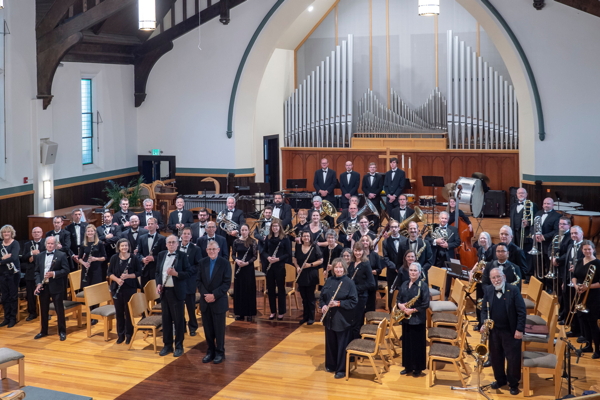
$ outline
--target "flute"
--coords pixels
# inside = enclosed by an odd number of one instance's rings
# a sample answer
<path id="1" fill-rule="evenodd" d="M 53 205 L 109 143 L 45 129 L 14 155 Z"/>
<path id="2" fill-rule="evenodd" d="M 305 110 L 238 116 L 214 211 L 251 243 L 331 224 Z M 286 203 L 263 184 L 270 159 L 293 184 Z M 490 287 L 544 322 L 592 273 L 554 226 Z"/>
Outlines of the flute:
<path id="1" fill-rule="evenodd" d="M 313 246 L 312 244 L 309 252 L 304 262 L 301 267 L 299 272 L 298 273 L 294 283 L 297 283 L 297 281 L 305 266 L 314 248 L 314 244 Z"/>
<path id="2" fill-rule="evenodd" d="M 271 257 L 276 257 L 279 247 L 282 241 L 281 239 L 280 241 L 277 245 L 274 252 Z M 273 263 L 271 261 L 268 265 L 267 269 L 267 273 L 268 273 Z"/>
<path id="3" fill-rule="evenodd" d="M 340 281 L 340 282 L 330 301 L 334 301 L 335 298 L 342 285 L 343 281 Z M 320 321 L 322 323 L 324 320 L 330 308 L 329 306 L 328 309 L 324 312 Z"/>

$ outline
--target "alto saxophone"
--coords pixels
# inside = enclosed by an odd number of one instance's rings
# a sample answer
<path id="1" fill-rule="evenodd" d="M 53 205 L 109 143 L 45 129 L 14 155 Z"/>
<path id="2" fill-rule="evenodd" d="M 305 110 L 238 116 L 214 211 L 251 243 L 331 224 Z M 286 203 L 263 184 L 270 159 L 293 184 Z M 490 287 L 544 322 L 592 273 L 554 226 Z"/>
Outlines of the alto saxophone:
<path id="1" fill-rule="evenodd" d="M 411 318 L 412 314 L 408 315 L 404 312 L 400 310 L 396 306 L 393 314 L 392 319 L 394 323 L 397 323 L 405 319 L 407 319 L 407 320 Z M 412 307 L 416 302 L 418 299 L 420 295 L 421 285 L 421 281 L 418 281 L 418 291 L 417 295 L 405 303 L 405 307 L 408 308 Z"/>
<path id="2" fill-rule="evenodd" d="M 483 259 L 476 264 L 476 265 L 472 273 L 472 276 L 468 286 L 465 289 L 466 292 L 470 294 L 474 292 L 476 287 L 477 283 L 481 283 L 483 275 L 483 272 L 486 265 L 486 263 Z"/>

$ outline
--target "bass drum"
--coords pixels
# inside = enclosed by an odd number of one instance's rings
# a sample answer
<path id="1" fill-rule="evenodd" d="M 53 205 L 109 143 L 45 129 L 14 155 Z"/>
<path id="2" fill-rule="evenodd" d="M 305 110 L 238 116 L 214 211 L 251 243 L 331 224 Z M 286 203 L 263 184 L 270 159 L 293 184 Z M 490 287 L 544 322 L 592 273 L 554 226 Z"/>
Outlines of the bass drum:
<path id="1" fill-rule="evenodd" d="M 475 217 L 479 217 L 483 208 L 484 200 L 484 193 L 481 181 L 480 179 L 468 177 L 460 177 L 456 183 L 455 195 L 458 199 L 459 209 L 463 211 L 466 215 L 471 215 Z"/>

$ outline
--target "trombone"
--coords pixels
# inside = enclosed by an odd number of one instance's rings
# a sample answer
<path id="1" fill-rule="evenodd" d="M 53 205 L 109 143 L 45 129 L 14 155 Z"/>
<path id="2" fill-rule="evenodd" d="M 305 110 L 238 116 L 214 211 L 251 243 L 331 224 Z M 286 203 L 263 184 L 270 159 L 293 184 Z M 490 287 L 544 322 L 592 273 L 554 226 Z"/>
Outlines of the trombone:
<path id="1" fill-rule="evenodd" d="M 590 289 L 596 270 L 596 265 L 591 264 L 588 269 L 584 282 L 580 285 L 573 285 L 576 286 L 585 286 L 586 288 L 584 293 L 577 292 L 571 303 L 570 311 L 565 322 L 565 327 L 568 327 L 570 331 L 570 329 L 574 316 L 577 312 L 588 313 L 589 311 L 587 308 L 587 300 L 589 295 Z M 583 299 L 581 298 L 583 294 Z"/>
<path id="2" fill-rule="evenodd" d="M 524 205 L 522 219 L 522 221 L 526 221 L 529 220 L 529 226 L 533 226 L 534 221 L 533 218 L 533 205 L 532 201 L 528 200 L 525 200 Z M 524 242 L 525 236 L 525 226 L 521 225 L 520 234 L 520 248 L 523 249 Z"/>
<path id="3" fill-rule="evenodd" d="M 538 249 L 538 243 L 536 240 L 536 235 L 542 235 L 542 229 L 541 216 L 536 216 L 533 221 L 534 231 L 531 235 L 533 240 L 533 244 L 532 249 L 527 254 L 534 256 L 536 265 L 535 266 L 535 274 L 537 279 L 543 279 L 544 274 L 543 267 L 543 263 L 544 262 L 540 263 L 540 257 L 541 253 Z"/>

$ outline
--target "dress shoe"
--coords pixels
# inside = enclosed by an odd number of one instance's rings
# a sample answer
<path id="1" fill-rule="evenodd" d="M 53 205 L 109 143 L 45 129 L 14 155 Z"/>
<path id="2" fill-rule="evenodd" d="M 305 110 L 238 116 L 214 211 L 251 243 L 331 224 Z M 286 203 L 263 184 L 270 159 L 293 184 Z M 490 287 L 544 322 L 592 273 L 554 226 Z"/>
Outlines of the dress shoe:
<path id="1" fill-rule="evenodd" d="M 565 325 L 565 321 L 563 319 L 559 319 L 558 321 L 558 325 Z"/>
<path id="2" fill-rule="evenodd" d="M 345 373 L 343 372 L 337 372 L 334 376 L 335 379 L 341 379 L 345 377 Z"/>
<path id="3" fill-rule="evenodd" d="M 579 335 L 571 331 L 567 331 L 569 332 L 566 332 L 566 336 L 569 338 L 576 337 L 580 336 Z"/>
<path id="4" fill-rule="evenodd" d="M 91 325 L 93 326 L 97 324 L 98 322 L 98 320 L 96 319 L 92 319 L 91 321 Z"/>
<path id="5" fill-rule="evenodd" d="M 38 317 L 37 314 L 30 314 L 26 319 L 26 321 L 30 321 L 36 319 Z"/>
<path id="6" fill-rule="evenodd" d="M 275 314 L 272 314 L 269 316 L 269 320 L 274 320 L 275 318 Z"/>
<path id="7" fill-rule="evenodd" d="M 11 321 L 8 325 L 7 327 L 10 328 L 14 327 L 16 325 L 16 321 Z"/>
<path id="8" fill-rule="evenodd" d="M 586 343 L 587 341 L 585 337 L 581 336 L 580 335 L 577 339 L 577 343 Z"/>
<path id="9" fill-rule="evenodd" d="M 212 361 L 216 357 L 213 354 L 209 353 L 210 354 L 206 354 L 204 358 L 202 360 L 203 363 L 208 363 Z"/>
<path id="10" fill-rule="evenodd" d="M 419 370 L 415 370 L 413 373 L 413 376 L 416 377 L 420 377 L 422 373 L 423 372 Z"/>
<path id="11" fill-rule="evenodd" d="M 284 315 L 278 315 L 277 318 L 278 321 L 282 321 L 284 319 Z"/>
<path id="12" fill-rule="evenodd" d="M 600 358 L 600 353 L 598 352 L 594 352 L 591 357 L 592 359 L 596 359 Z"/>
<path id="13" fill-rule="evenodd" d="M 584 353 L 593 353 L 593 347 L 590 345 L 584 347 L 580 350 Z"/>
<path id="14" fill-rule="evenodd" d="M 481 327 L 478 325 L 476 325 L 473 327 L 473 331 L 478 332 L 480 331 Z"/>
<path id="15" fill-rule="evenodd" d="M 332 369 L 328 368 L 326 368 L 326 372 L 330 372 L 328 373 L 334 372 Z"/>
<path id="16" fill-rule="evenodd" d="M 118 337 L 117 342 L 116 340 L 116 344 L 120 344 L 124 342 L 125 341 L 125 337 Z"/>
<path id="17" fill-rule="evenodd" d="M 242 316 L 236 316 L 235 319 L 235 321 L 243 321 L 244 319 L 244 317 Z"/>
<path id="18" fill-rule="evenodd" d="M 34 338 L 35 340 L 36 338 L 36 340 L 47 336 L 47 334 L 42 333 L 38 333 Z"/>
<path id="19" fill-rule="evenodd" d="M 195 336 L 197 335 L 196 330 L 190 330 L 190 336 Z"/>
<path id="20" fill-rule="evenodd" d="M 485 362 L 484 361 L 483 366 L 484 368 L 491 367 L 491 361 L 489 360 Z"/>
<path id="21" fill-rule="evenodd" d="M 214 357 L 213 364 L 219 364 L 223 362 L 225 358 L 225 356 L 223 355 L 217 355 Z"/>
<path id="22" fill-rule="evenodd" d="M 0 327 L 3 327 L 8 325 L 9 323 L 9 321 L 8 320 L 4 320 L 1 324 L 0 322 Z"/>
<path id="23" fill-rule="evenodd" d="M 128 346 L 130 344 L 132 339 L 131 336 L 127 336 L 125 342 Z"/>
<path id="24" fill-rule="evenodd" d="M 162 347 L 164 348 L 160 351 L 159 356 L 165 356 L 174 351 L 173 350 L 171 347 Z"/>
<path id="25" fill-rule="evenodd" d="M 513 395 L 518 395 L 520 393 L 520 389 L 519 391 L 518 387 L 513 387 L 511 388 L 510 389 L 510 394 Z"/>
<path id="26" fill-rule="evenodd" d="M 307 325 L 313 325 L 314 324 L 314 320 L 308 320 Z"/>
<path id="27" fill-rule="evenodd" d="M 302 325 L 308 321 L 307 319 L 303 319 L 299 321 L 299 325 Z"/>
<path id="28" fill-rule="evenodd" d="M 67 336 L 66 337 L 66 333 L 62 332 L 60 333 L 59 334 L 60 341 L 65 341 Z"/>
<path id="29" fill-rule="evenodd" d="M 180 357 L 184 352 L 182 348 L 179 348 L 175 349 L 174 354 L 173 352 L 173 357 Z"/>
<path id="30" fill-rule="evenodd" d="M 246 319 L 247 322 L 252 322 L 252 317 L 251 316 L 247 316 Z"/>
<path id="31" fill-rule="evenodd" d="M 506 384 L 500 384 L 496 381 L 495 381 L 491 383 L 490 387 L 493 389 L 499 389 Z"/>
<path id="32" fill-rule="evenodd" d="M 408 375 L 414 373 L 412 372 L 414 371 L 405 369 L 401 371 L 400 374 L 401 375 Z"/>

